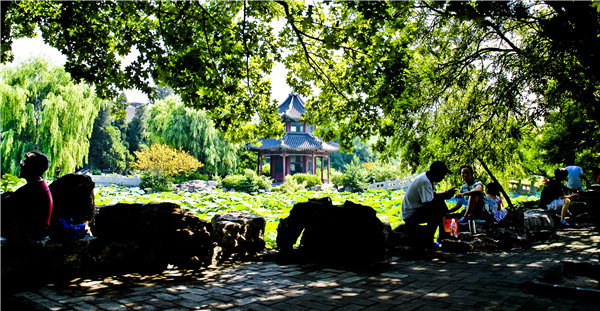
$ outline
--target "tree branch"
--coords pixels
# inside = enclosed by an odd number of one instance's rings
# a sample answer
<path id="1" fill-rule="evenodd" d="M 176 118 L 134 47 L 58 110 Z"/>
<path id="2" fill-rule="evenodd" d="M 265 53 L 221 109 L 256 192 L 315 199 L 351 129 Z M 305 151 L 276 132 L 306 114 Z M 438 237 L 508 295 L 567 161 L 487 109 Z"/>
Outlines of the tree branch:
<path id="1" fill-rule="evenodd" d="M 337 86 L 331 80 L 327 75 L 318 65 L 310 55 L 303 39 L 300 30 L 296 27 L 294 17 L 290 13 L 288 4 L 284 1 L 276 1 L 276 3 L 282 5 L 286 14 L 286 18 L 296 35 L 296 36 L 300 42 L 309 66 L 317 73 L 321 73 L 323 75 L 318 75 L 322 82 L 330 84 L 335 90 L 339 94 L 346 100 L 348 100 L 344 93 L 339 90 Z"/>
<path id="2" fill-rule="evenodd" d="M 246 33 L 246 20 L 247 0 L 244 0 L 244 13 L 242 34 L 244 45 L 244 47 L 246 51 L 246 80 L 248 89 L 252 96 L 252 89 L 250 86 L 250 72 L 249 67 L 250 57 L 250 53 L 248 49 Z"/>

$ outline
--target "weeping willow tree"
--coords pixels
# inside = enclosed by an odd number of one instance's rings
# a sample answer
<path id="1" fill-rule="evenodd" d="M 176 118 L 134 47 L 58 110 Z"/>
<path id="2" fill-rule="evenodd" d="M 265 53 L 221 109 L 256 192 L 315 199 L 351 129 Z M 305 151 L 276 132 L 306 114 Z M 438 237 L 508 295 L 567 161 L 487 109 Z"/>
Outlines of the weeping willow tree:
<path id="1" fill-rule="evenodd" d="M 224 139 L 215 128 L 214 124 L 205 111 L 186 107 L 179 96 L 170 96 L 157 102 L 149 108 L 148 128 L 150 144 L 161 143 L 176 148 L 180 147 L 205 164 L 202 170 L 207 173 L 217 173 L 223 175 L 233 172 L 238 164 L 237 155 L 238 147 Z"/>
<path id="2" fill-rule="evenodd" d="M 1 122 L 2 142 L 1 140 L 2 173 L 18 174 L 20 161 L 26 152 L 37 150 L 46 154 L 52 162 L 46 177 L 52 178 L 73 172 L 87 161 L 90 137 L 94 120 L 97 115 L 101 100 L 96 96 L 93 88 L 82 83 L 76 84 L 62 66 L 54 66 L 42 58 L 35 58 L 23 62 L 15 67 L 5 67 L 0 70 Z"/>

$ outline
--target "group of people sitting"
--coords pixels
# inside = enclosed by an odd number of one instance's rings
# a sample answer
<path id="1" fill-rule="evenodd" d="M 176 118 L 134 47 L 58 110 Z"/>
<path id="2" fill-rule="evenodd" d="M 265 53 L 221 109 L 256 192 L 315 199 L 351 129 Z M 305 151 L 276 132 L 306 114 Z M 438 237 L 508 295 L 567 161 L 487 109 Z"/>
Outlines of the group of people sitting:
<path id="1" fill-rule="evenodd" d="M 444 229 L 446 218 L 458 218 L 458 225 L 467 225 L 470 220 L 477 219 L 494 222 L 499 222 L 507 216 L 507 210 L 503 208 L 503 202 L 500 193 L 501 187 L 496 181 L 486 185 L 485 190 L 483 184 L 474 177 L 474 169 L 468 165 L 460 168 L 461 177 L 464 182 L 457 195 L 458 188 L 454 187 L 442 192 L 435 192 L 435 184 L 442 181 L 451 172 L 443 161 L 435 161 L 430 166 L 429 170 L 418 175 L 408 187 L 402 205 L 402 214 L 407 233 L 415 244 L 426 251 L 437 248 L 437 243 L 433 242 L 435 232 L 439 229 L 438 241 L 449 236 Z M 547 210 L 561 210 L 561 223 L 565 226 L 569 226 L 565 219 L 572 198 L 578 195 L 573 193 L 573 189 L 562 185 L 568 176 L 571 169 L 577 177 L 584 173 L 579 170 L 569 167 L 557 169 L 553 178 L 546 185 L 541 195 L 540 206 Z M 446 201 L 454 198 L 457 202 L 453 207 L 448 208 Z M 418 227 L 422 223 L 427 223 L 424 237 Z M 454 213 L 464 206 L 464 213 Z"/>
<path id="2" fill-rule="evenodd" d="M 472 219 L 486 219 L 492 221 L 499 221 L 507 215 L 506 210 L 502 208 L 503 204 L 500 194 L 500 184 L 493 182 L 488 184 L 484 191 L 483 184 L 474 178 L 473 168 L 469 166 L 464 166 L 460 168 L 461 178 L 465 182 L 457 195 L 458 188 L 454 187 L 442 192 L 435 192 L 435 184 L 442 181 L 451 172 L 443 161 L 434 161 L 428 171 L 418 175 L 408 187 L 402 205 L 402 213 L 408 236 L 414 236 L 419 235 L 418 224 L 427 223 L 425 240 L 430 242 L 421 245 L 427 250 L 436 245 L 433 241 L 436 230 L 440 227 L 440 233 L 438 240 L 445 238 L 449 234 L 444 231 L 444 223 L 446 218 L 458 218 L 458 224 L 465 225 Z M 458 201 L 452 208 L 448 208 L 445 201 L 454 198 Z M 464 206 L 464 213 L 452 214 Z"/>

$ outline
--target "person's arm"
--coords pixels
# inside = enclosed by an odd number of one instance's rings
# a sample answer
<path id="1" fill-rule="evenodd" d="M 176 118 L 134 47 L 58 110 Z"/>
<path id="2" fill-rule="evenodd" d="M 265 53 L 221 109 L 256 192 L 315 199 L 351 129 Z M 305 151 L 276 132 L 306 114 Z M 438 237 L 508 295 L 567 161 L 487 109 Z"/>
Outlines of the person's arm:
<path id="1" fill-rule="evenodd" d="M 458 198 L 462 198 L 465 196 L 470 196 L 478 194 L 483 194 L 483 188 L 481 184 L 479 184 L 473 189 L 469 191 L 457 194 L 456 197 Z"/>
<path id="2" fill-rule="evenodd" d="M 439 198 L 446 200 L 450 199 L 453 197 L 457 190 L 456 187 L 452 187 L 454 188 L 451 188 L 446 191 L 438 193 L 434 193 L 434 199 Z"/>

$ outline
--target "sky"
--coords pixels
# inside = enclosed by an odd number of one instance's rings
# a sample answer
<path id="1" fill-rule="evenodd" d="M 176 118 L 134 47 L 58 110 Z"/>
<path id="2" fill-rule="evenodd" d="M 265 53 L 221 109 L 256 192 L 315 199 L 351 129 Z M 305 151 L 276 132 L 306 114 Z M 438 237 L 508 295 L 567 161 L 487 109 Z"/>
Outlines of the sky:
<path id="1" fill-rule="evenodd" d="M 10 65 L 15 65 L 26 59 L 33 57 L 41 56 L 51 61 L 56 65 L 63 65 L 66 61 L 66 57 L 59 52 L 56 48 L 51 47 L 43 42 L 42 38 L 39 36 L 35 38 L 23 38 L 15 40 L 12 45 L 12 49 L 14 56 L 14 60 Z M 273 71 L 270 77 L 272 88 L 272 95 L 271 99 L 279 103 L 283 102 L 292 91 L 291 87 L 286 84 L 285 79 L 287 72 L 283 64 L 276 62 L 273 68 Z M 124 90 L 129 102 L 147 102 L 147 96 L 143 93 L 137 90 Z M 126 57 L 124 63 L 126 64 L 133 60 L 133 53 Z"/>

